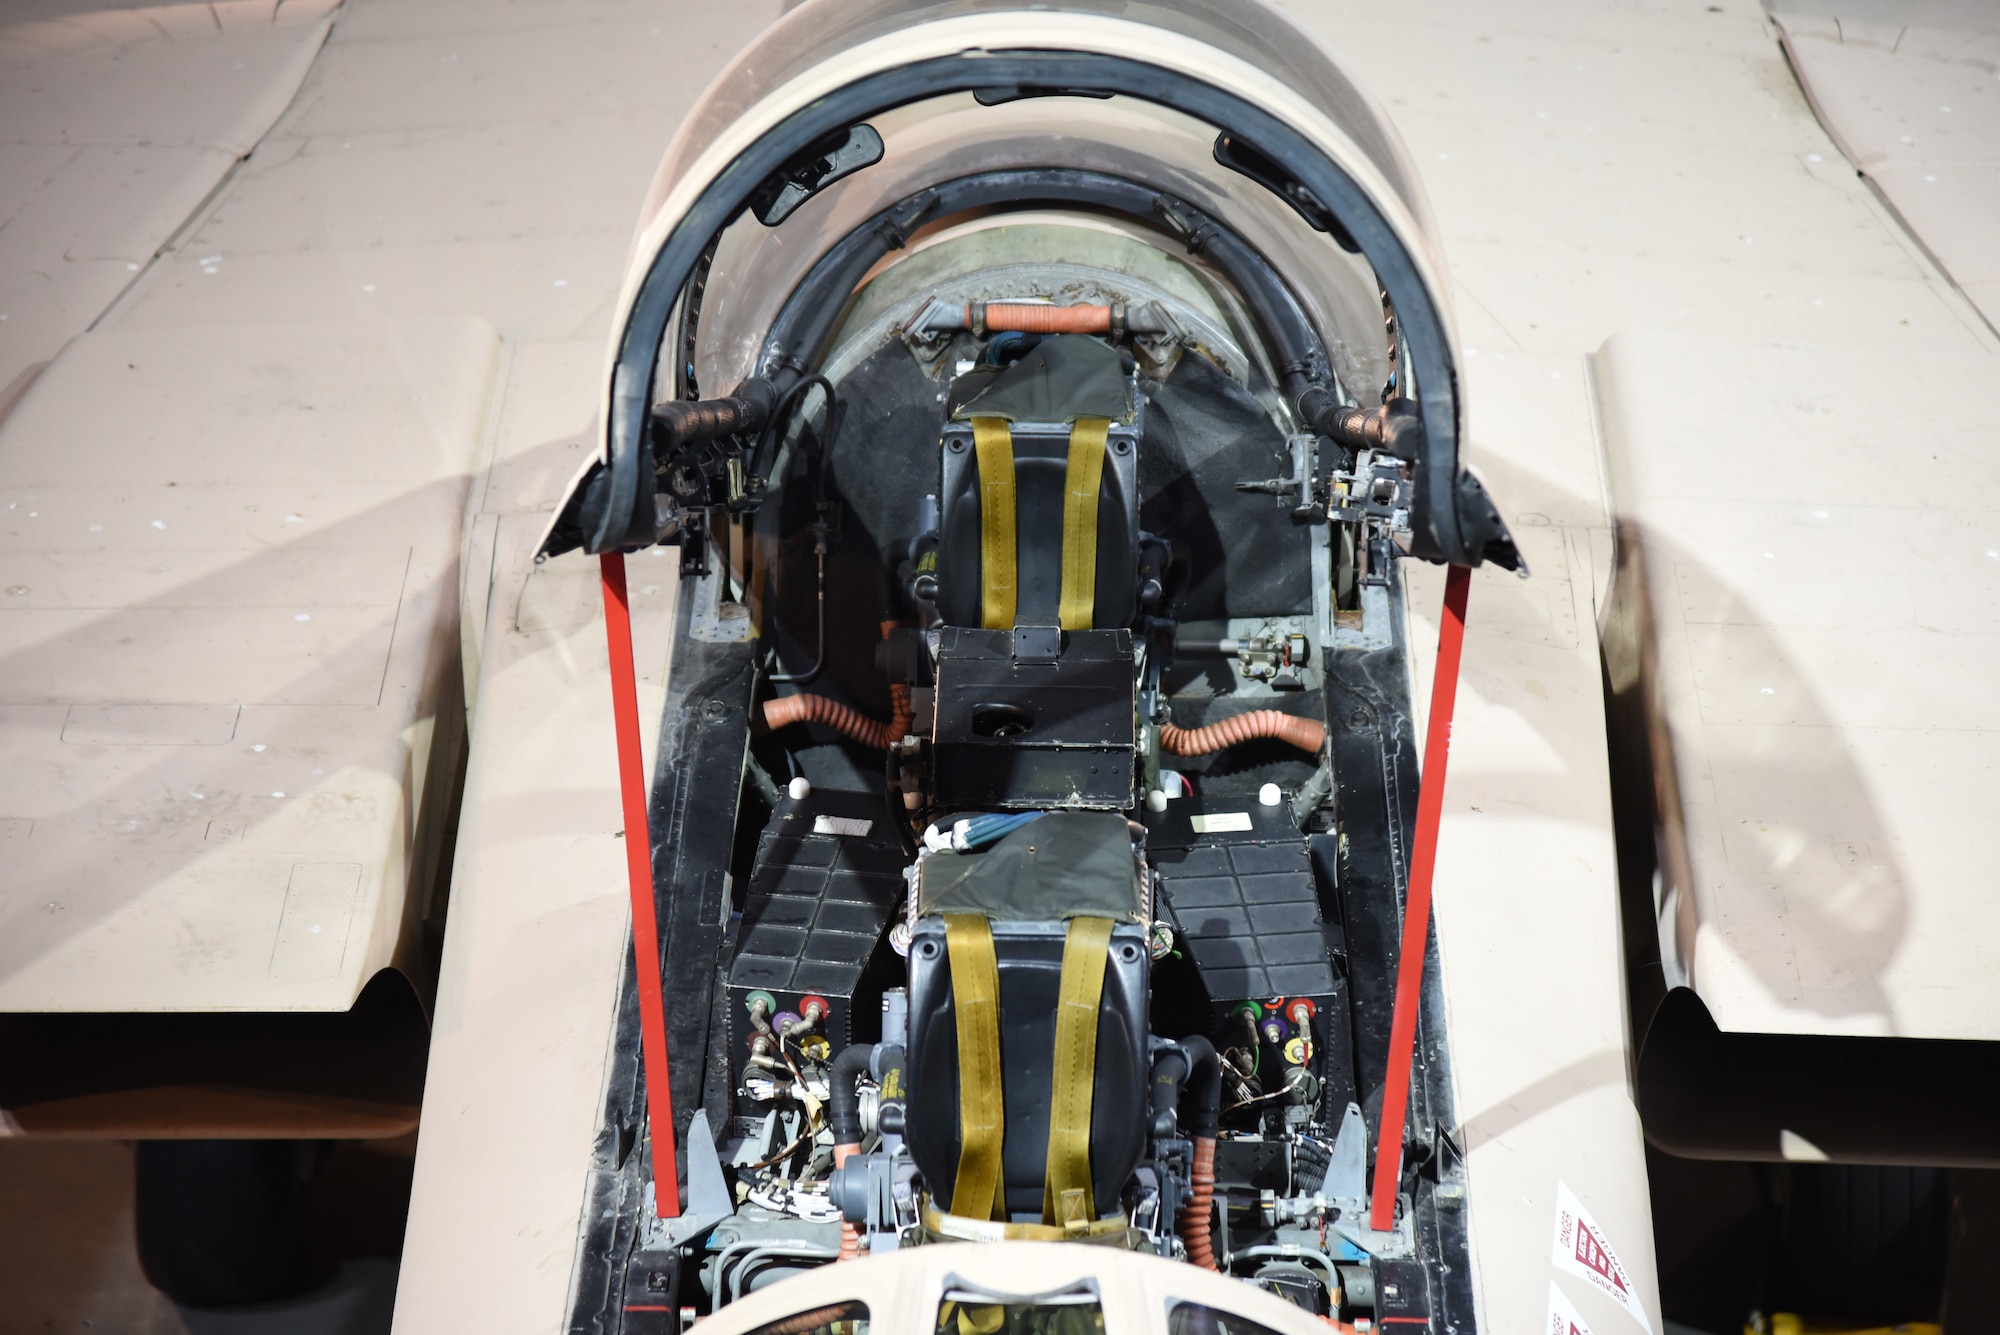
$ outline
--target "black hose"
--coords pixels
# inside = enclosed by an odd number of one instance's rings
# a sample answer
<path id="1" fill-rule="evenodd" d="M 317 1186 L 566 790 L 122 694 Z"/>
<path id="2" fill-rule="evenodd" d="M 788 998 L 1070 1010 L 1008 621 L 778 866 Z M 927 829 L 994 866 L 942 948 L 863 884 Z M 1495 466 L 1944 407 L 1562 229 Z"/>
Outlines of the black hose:
<path id="1" fill-rule="evenodd" d="M 1219 1129 L 1221 1092 L 1221 1076 L 1220 1059 L 1212 1044 L 1204 1037 L 1193 1035 L 1180 1040 L 1190 1062 L 1186 1086 L 1181 1100 L 1187 1133 L 1194 1139 L 1213 1138 Z"/>
<path id="2" fill-rule="evenodd" d="M 1152 1131 L 1155 1138 L 1173 1137 L 1177 1129 L 1177 1115 L 1183 1084 L 1191 1064 L 1185 1048 L 1179 1045 L 1162 1045 L 1152 1067 Z"/>
<path id="3" fill-rule="evenodd" d="M 843 408 L 838 399 L 832 382 L 822 374 L 798 375 L 777 399 L 750 460 L 751 471 L 761 472 L 773 462 L 792 415 L 803 401 L 806 392 L 815 387 L 820 388 L 825 398 L 826 428 L 814 455 L 814 500 L 823 503 L 828 495 L 828 470 L 833 436 L 837 432 Z"/>
<path id="4" fill-rule="evenodd" d="M 780 387 L 772 380 L 754 376 L 742 382 L 731 396 L 709 400 L 666 400 L 655 405 L 652 415 L 652 443 L 656 458 L 665 461 L 684 446 L 729 435 L 761 431 L 771 418 L 780 398 Z"/>
<path id="5" fill-rule="evenodd" d="M 1244 282 L 1239 276 L 1262 276 L 1269 266 L 1240 238 L 1184 204 L 1161 197 L 1155 201 L 1155 210 L 1181 235 L 1190 253 L 1206 258 L 1236 282 L 1256 324 L 1268 340 L 1280 366 L 1280 393 L 1297 420 L 1317 435 L 1328 436 L 1351 454 L 1352 442 L 1336 432 L 1334 425 L 1345 408 L 1338 396 L 1316 380 L 1315 369 L 1321 361 L 1319 340 L 1289 291 L 1278 282 Z"/>
<path id="6" fill-rule="evenodd" d="M 1353 432 L 1343 429 L 1350 415 L 1367 413 L 1365 409 L 1346 407 L 1334 394 L 1311 377 L 1301 364 L 1295 363 L 1287 367 L 1281 381 L 1281 394 L 1297 420 L 1314 434 L 1331 440 L 1341 454 L 1335 465 L 1342 469 L 1351 466 L 1357 445 Z"/>
<path id="7" fill-rule="evenodd" d="M 1283 393 L 1300 421 L 1312 431 L 1333 441 L 1350 456 L 1361 449 L 1383 449 L 1399 458 L 1416 459 L 1422 456 L 1423 446 L 1421 418 L 1411 401 L 1399 398 L 1374 409 L 1342 405 L 1334 395 L 1309 379 L 1303 371 L 1295 370 L 1284 376 Z"/>
<path id="8" fill-rule="evenodd" d="M 1171 1136 L 1177 1131 L 1191 1138 L 1215 1137 L 1219 1128 L 1221 1091 L 1221 1061 L 1212 1044 L 1203 1036 L 1193 1035 L 1171 1043 L 1160 1042 L 1152 1068 L 1151 1102 L 1153 1134 L 1157 1137 Z"/>
<path id="9" fill-rule="evenodd" d="M 1334 418 L 1345 407 L 1332 392 L 1312 379 L 1302 366 L 1295 365 L 1287 368 L 1282 378 L 1281 393 L 1299 421 L 1317 433 L 1330 436 L 1334 435 Z"/>
<path id="10" fill-rule="evenodd" d="M 868 1073 L 876 1047 L 871 1044 L 848 1044 L 834 1059 L 830 1067 L 827 1122 L 835 1145 L 859 1145 L 863 1138 L 857 1082 L 861 1076 Z"/>
<path id="11" fill-rule="evenodd" d="M 905 1104 L 902 1092 L 907 1089 L 907 1080 L 904 1069 L 906 1058 L 904 1045 L 897 1043 L 885 1043 L 880 1046 L 877 1061 L 874 1068 L 882 1089 L 897 1092 L 892 1096 L 885 1096 L 881 1102 L 878 1117 L 878 1125 L 883 1134 L 901 1136 L 905 1130 Z"/>

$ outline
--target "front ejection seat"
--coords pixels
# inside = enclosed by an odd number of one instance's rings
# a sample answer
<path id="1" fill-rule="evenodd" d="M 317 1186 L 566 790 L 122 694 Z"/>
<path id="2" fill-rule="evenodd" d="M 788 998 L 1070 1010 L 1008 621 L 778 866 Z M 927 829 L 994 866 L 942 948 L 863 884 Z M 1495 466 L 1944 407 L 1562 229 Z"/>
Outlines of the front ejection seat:
<path id="1" fill-rule="evenodd" d="M 1125 355 L 1093 337 L 1070 335 L 1047 338 L 1006 369 L 976 368 L 952 384 L 950 423 L 942 436 L 938 608 L 946 625 L 1008 630 L 1018 625 L 1058 625 L 1068 631 L 1129 626 L 1134 617 L 1139 538 L 1136 462 L 1139 412 Z"/>
<path id="2" fill-rule="evenodd" d="M 1139 565 L 1137 458 L 1142 409 L 1127 356 L 1090 336 L 1057 336 L 1039 343 L 1011 366 L 974 369 L 952 383 L 941 446 L 934 749 L 934 800 L 944 808 L 1038 810 L 1056 806 L 1125 810 L 1133 803 L 1135 586 Z"/>
<path id="3" fill-rule="evenodd" d="M 1149 958 L 1142 868 L 1122 814 L 1105 812 L 1053 812 L 1027 821 L 981 852 L 934 852 L 920 863 L 917 924 L 909 954 L 908 1098 L 911 1109 L 956 1110 L 957 1116 L 909 1116 L 906 1140 L 932 1196 L 925 1226 L 945 1237 L 1107 1238 L 1124 1235 L 1119 1197 L 1146 1146 Z"/>

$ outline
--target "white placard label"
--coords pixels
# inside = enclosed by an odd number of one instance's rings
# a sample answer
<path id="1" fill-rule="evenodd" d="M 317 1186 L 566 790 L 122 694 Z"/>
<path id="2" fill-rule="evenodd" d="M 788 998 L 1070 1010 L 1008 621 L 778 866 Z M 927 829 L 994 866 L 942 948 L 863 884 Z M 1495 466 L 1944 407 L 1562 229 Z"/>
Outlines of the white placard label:
<path id="1" fill-rule="evenodd" d="M 1652 1328 L 1643 1306 L 1613 1248 L 1566 1183 L 1559 1181 L 1555 1232 L 1551 1260 L 1558 1268 L 1583 1279 L 1624 1307 L 1650 1335 Z"/>
<path id="2" fill-rule="evenodd" d="M 823 835 L 828 834 L 847 837 L 864 837 L 868 835 L 874 822 L 866 819 L 836 817 L 820 814 L 815 817 L 813 833 Z"/>
<path id="3" fill-rule="evenodd" d="M 1253 829 L 1251 818 L 1248 812 L 1225 812 L 1205 815 L 1195 815 L 1190 819 L 1194 833 L 1201 834 L 1232 832 L 1247 832 Z"/>
<path id="4" fill-rule="evenodd" d="M 1591 1329 L 1584 1321 L 1567 1296 L 1552 1280 L 1550 1284 L 1548 1318 L 1544 1328 L 1548 1335 L 1593 1335 Z"/>

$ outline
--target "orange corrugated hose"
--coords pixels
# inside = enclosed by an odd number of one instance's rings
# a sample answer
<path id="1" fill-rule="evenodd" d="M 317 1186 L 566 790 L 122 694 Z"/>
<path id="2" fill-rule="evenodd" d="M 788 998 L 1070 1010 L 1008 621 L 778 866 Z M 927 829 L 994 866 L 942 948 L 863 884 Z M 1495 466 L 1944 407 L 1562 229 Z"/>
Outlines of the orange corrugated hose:
<path id="1" fill-rule="evenodd" d="M 1271 710 L 1254 710 L 1200 728 L 1184 729 L 1170 723 L 1160 725 L 1161 748 L 1176 756 L 1195 756 L 1208 754 L 1245 741 L 1260 738 L 1276 738 L 1308 752 L 1317 754 L 1325 743 L 1325 727 L 1320 721 Z"/>
<path id="2" fill-rule="evenodd" d="M 1179 1212 L 1176 1220 L 1177 1230 L 1186 1248 L 1189 1264 L 1216 1271 L 1211 1239 L 1216 1138 L 1209 1136 L 1194 1139 L 1190 1197 Z"/>
<path id="3" fill-rule="evenodd" d="M 910 687 L 904 683 L 897 682 L 890 685 L 892 713 L 887 730 L 887 744 L 892 747 L 898 744 L 909 731 L 913 715 Z M 884 640 L 891 638 L 899 623 L 892 620 L 886 620 L 878 623 Z"/>
<path id="4" fill-rule="evenodd" d="M 765 726 L 774 731 L 799 722 L 815 722 L 831 728 L 866 746 L 884 750 L 896 744 L 908 733 L 912 717 L 910 690 L 906 684 L 891 684 L 892 718 L 886 723 L 870 719 L 849 706 L 825 696 L 804 692 L 765 701 L 762 713 Z M 895 621 L 880 622 L 885 640 L 898 625 Z"/>
<path id="5" fill-rule="evenodd" d="M 889 725 L 867 718 L 848 706 L 825 696 L 809 693 L 801 693 L 767 700 L 762 707 L 765 727 L 775 731 L 799 722 L 813 722 L 825 725 L 866 746 L 884 750 L 889 744 Z"/>
<path id="6" fill-rule="evenodd" d="M 836 1322 L 865 1316 L 865 1307 L 858 1301 L 846 1301 L 829 1306 L 804 1312 L 758 1328 L 760 1335 L 805 1335 L 830 1326 Z"/>
<path id="7" fill-rule="evenodd" d="M 1013 331 L 1042 334 L 1076 334 L 1109 333 L 1111 325 L 1111 308 L 1106 305 L 1057 306 L 1036 304 L 988 303 L 984 309 L 985 326 L 989 332 Z M 968 307 L 967 326 L 972 324 L 971 311 Z"/>

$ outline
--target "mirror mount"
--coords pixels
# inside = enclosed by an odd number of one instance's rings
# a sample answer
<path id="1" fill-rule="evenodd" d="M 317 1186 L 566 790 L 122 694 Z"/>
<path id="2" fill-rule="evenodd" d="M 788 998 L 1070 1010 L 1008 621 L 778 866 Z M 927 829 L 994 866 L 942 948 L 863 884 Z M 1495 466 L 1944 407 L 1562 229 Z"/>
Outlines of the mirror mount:
<path id="1" fill-rule="evenodd" d="M 776 227 L 811 197 L 845 177 L 881 161 L 885 150 L 881 135 L 870 125 L 860 123 L 822 138 L 788 160 L 762 182 L 750 198 L 749 209 L 766 227 Z"/>

